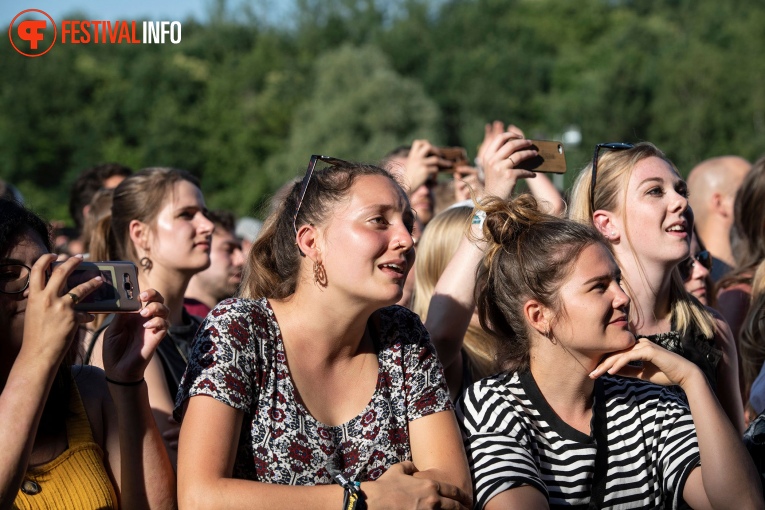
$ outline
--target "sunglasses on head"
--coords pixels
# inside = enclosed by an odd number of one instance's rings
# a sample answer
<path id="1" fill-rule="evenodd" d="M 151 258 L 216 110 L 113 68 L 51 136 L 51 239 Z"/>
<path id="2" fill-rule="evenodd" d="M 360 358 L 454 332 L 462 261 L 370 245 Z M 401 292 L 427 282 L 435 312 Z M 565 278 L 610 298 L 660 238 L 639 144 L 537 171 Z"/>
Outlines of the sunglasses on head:
<path id="1" fill-rule="evenodd" d="M 352 165 L 348 162 L 337 158 L 314 154 L 311 157 L 305 175 L 302 180 L 301 185 L 301 189 L 298 201 L 293 218 L 293 227 L 296 235 L 297 233 L 297 219 L 309 184 L 314 172 L 317 162 L 321 161 L 331 166 L 338 166 L 342 167 Z"/>
<path id="2" fill-rule="evenodd" d="M 625 150 L 633 148 L 635 146 L 629 143 L 615 142 L 608 143 L 600 143 L 596 145 L 593 157 L 592 164 L 590 190 L 590 206 L 592 211 L 595 212 L 595 206 L 594 201 L 597 171 L 598 156 L 601 149 L 614 150 Z"/>
<path id="3" fill-rule="evenodd" d="M 711 270 L 713 261 L 711 254 L 706 249 L 697 253 L 693 256 L 687 258 L 677 265 L 683 280 L 688 280 L 692 274 L 694 266 L 697 262 L 699 263 L 708 270 Z"/>

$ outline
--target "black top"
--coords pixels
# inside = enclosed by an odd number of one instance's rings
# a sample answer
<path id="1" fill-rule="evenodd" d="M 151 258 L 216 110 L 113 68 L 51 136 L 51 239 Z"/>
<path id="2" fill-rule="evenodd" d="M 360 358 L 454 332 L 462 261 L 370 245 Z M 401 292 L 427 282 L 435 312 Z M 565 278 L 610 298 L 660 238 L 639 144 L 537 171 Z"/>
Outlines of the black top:
<path id="1" fill-rule="evenodd" d="M 722 351 L 715 345 L 714 338 L 708 338 L 691 326 L 683 336 L 677 329 L 673 319 L 671 326 L 672 331 L 651 335 L 637 335 L 637 339 L 646 338 L 672 352 L 679 354 L 695 364 L 702 370 L 713 389 L 716 390 L 717 366 L 722 357 Z"/>
<path id="2" fill-rule="evenodd" d="M 170 327 L 167 334 L 160 343 L 156 352 L 162 363 L 170 394 L 174 398 L 177 393 L 181 379 L 185 371 L 192 341 L 201 322 L 199 318 L 190 314 L 184 308 L 182 317 L 183 325 Z"/>

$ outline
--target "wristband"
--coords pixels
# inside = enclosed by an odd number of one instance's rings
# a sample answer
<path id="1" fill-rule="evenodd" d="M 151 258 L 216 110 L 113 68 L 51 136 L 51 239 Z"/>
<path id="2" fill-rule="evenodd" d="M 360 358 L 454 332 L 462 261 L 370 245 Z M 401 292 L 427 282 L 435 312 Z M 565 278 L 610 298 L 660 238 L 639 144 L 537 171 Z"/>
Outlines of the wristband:
<path id="1" fill-rule="evenodd" d="M 109 378 L 110 377 L 105 377 L 105 380 L 109 383 L 120 386 L 126 386 L 128 387 L 133 386 L 137 386 L 144 382 L 146 378 L 142 377 L 140 380 L 136 381 L 125 382 L 121 381 L 117 381 Z"/>
<path id="2" fill-rule="evenodd" d="M 482 227 L 486 218 L 486 212 L 483 210 L 477 210 L 474 215 L 471 222 L 472 225 L 476 225 L 480 227 Z"/>
<path id="3" fill-rule="evenodd" d="M 331 461 L 329 461 L 325 467 L 336 483 L 337 482 L 344 490 L 344 494 L 342 510 L 367 510 L 367 506 L 360 489 L 360 481 L 351 482 L 340 472 L 331 465 Z"/>

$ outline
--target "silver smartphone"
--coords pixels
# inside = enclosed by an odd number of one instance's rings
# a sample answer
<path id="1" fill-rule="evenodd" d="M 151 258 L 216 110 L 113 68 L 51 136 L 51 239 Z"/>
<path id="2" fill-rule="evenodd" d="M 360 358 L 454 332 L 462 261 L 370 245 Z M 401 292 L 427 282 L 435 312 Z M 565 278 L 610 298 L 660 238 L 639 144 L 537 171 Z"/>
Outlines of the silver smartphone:
<path id="1" fill-rule="evenodd" d="M 107 261 L 103 262 L 81 262 L 67 279 L 67 291 L 98 276 L 102 277 L 103 281 L 102 285 L 83 298 L 74 306 L 75 310 L 96 314 L 137 312 L 142 306 L 139 298 L 140 292 L 138 282 L 136 265 L 129 261 Z M 54 262 L 52 267 L 56 266 L 62 262 Z"/>

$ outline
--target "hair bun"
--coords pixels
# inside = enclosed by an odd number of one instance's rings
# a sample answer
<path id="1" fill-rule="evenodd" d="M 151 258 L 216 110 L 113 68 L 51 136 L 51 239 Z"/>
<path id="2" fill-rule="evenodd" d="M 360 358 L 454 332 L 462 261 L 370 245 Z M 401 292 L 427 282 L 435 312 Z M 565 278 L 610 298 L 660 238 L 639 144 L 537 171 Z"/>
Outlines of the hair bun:
<path id="1" fill-rule="evenodd" d="M 543 215 L 538 209 L 538 202 L 531 194 L 525 193 L 512 200 L 503 200 L 497 197 L 489 197 L 480 203 L 479 208 L 486 213 L 483 229 L 484 239 L 496 245 L 504 245 L 508 243 L 518 242 L 518 237 L 525 231 L 543 219 Z"/>

